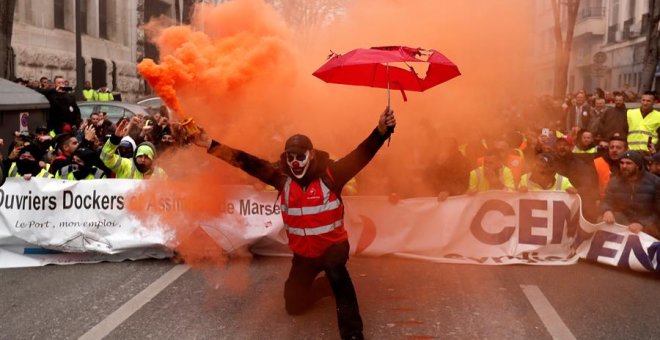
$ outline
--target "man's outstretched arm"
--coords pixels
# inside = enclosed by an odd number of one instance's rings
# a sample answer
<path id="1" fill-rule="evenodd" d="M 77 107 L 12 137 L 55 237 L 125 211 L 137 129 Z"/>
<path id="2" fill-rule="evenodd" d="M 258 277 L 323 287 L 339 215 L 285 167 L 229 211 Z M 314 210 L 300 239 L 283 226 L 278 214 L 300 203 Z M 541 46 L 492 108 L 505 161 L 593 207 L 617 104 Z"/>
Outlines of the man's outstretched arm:
<path id="1" fill-rule="evenodd" d="M 241 169 L 250 175 L 269 185 L 279 189 L 287 178 L 274 164 L 245 152 L 241 150 L 235 149 L 209 138 L 204 131 L 192 140 L 195 144 L 202 147 L 206 147 L 208 153 L 223 160 L 232 165 Z"/>

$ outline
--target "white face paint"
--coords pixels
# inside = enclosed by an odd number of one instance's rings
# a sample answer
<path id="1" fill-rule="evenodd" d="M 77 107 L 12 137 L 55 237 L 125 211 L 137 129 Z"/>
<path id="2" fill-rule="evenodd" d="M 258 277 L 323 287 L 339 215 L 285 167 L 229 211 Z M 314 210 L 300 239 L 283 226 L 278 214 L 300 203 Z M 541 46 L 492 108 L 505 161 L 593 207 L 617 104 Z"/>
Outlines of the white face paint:
<path id="1" fill-rule="evenodd" d="M 310 152 L 308 149 L 304 154 L 290 153 L 286 154 L 287 159 L 287 163 L 291 171 L 295 177 L 299 179 L 304 176 L 309 166 L 310 162 Z"/>

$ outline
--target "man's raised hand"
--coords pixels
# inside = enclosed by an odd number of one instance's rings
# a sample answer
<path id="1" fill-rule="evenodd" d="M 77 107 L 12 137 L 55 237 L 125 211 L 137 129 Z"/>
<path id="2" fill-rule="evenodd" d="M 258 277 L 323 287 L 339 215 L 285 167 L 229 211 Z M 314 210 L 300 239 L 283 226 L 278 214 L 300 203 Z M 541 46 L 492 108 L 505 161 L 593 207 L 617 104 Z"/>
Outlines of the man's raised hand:
<path id="1" fill-rule="evenodd" d="M 120 138 L 122 138 L 128 134 L 129 127 L 130 123 L 129 120 L 125 119 L 120 122 L 117 126 L 115 130 L 114 135 Z"/>
<path id="2" fill-rule="evenodd" d="M 394 116 L 394 112 L 388 107 L 386 107 L 382 114 L 380 116 L 378 124 L 378 130 L 381 135 L 385 135 L 389 126 L 393 131 L 393 129 L 396 125 L 396 120 Z"/>

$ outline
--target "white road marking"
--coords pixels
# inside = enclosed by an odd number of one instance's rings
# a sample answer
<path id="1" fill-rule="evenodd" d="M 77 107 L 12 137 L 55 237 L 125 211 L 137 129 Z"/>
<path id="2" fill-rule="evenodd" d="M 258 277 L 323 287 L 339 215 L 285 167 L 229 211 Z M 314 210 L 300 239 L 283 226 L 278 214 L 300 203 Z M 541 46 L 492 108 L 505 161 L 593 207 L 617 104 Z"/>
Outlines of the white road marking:
<path id="1" fill-rule="evenodd" d="M 539 288 L 534 285 L 521 285 L 522 290 L 545 326 L 548 331 L 554 339 L 569 340 L 576 339 L 559 315 Z"/>
<path id="2" fill-rule="evenodd" d="M 92 340 L 101 339 L 106 336 L 143 306 L 150 301 L 163 290 L 183 274 L 191 268 L 183 263 L 174 267 L 124 304 L 122 306 L 80 337 L 79 340 Z"/>

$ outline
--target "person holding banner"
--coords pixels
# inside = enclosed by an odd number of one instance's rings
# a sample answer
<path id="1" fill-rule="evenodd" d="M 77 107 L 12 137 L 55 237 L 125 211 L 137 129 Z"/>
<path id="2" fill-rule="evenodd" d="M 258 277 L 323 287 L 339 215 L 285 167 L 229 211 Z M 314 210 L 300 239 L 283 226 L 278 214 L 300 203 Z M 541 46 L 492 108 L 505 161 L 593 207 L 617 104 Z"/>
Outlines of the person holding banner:
<path id="1" fill-rule="evenodd" d="M 568 178 L 557 173 L 553 154 L 548 153 L 542 153 L 537 155 L 531 172 L 523 175 L 519 184 L 518 190 L 521 192 L 544 190 L 563 191 L 572 194 L 577 194 L 577 190 L 573 186 Z"/>
<path id="2" fill-rule="evenodd" d="M 94 165 L 99 157 L 96 152 L 90 149 L 82 147 L 76 149 L 73 155 L 72 164 L 63 167 L 56 173 L 55 178 L 57 179 L 76 180 L 99 179 L 106 178 L 105 172 Z"/>
<path id="3" fill-rule="evenodd" d="M 483 165 L 476 168 L 470 172 L 469 179 L 469 184 L 467 192 L 468 196 L 481 192 L 491 190 L 502 190 L 513 191 L 515 187 L 513 174 L 509 167 L 503 165 L 498 151 L 494 149 L 488 149 L 483 159 Z"/>
<path id="4" fill-rule="evenodd" d="M 51 178 L 52 176 L 46 169 L 41 167 L 39 163 L 43 156 L 44 151 L 34 144 L 30 143 L 23 146 L 18 153 L 18 159 L 10 168 L 7 177 L 22 177 L 26 180 L 30 180 L 32 177 Z"/>
<path id="5" fill-rule="evenodd" d="M 601 208 L 603 212 L 603 221 L 610 224 L 616 223 L 626 225 L 631 232 L 636 233 L 642 231 L 656 238 L 660 238 L 660 233 L 658 229 L 658 211 L 660 211 L 660 179 L 646 171 L 644 167 L 644 158 L 640 152 L 629 150 L 623 154 L 619 162 L 620 166 L 620 175 L 612 178 L 608 184 Z"/>
<path id="6" fill-rule="evenodd" d="M 284 288 L 285 308 L 290 315 L 299 315 L 309 309 L 319 298 L 330 294 L 330 286 L 335 298 L 339 330 L 342 339 L 363 339 L 363 325 L 354 288 L 346 266 L 349 254 L 348 236 L 344 224 L 344 206 L 340 195 L 345 184 L 367 165 L 390 135 L 396 123 L 393 112 L 388 107 L 380 116 L 377 126 L 364 141 L 345 157 L 336 161 L 330 159 L 328 153 L 314 148 L 310 139 L 306 135 L 297 134 L 288 138 L 278 164 L 269 162 L 211 139 L 202 131 L 191 136 L 194 144 L 206 148 L 208 153 L 221 159 L 277 189 L 279 193 L 283 219 L 293 256 L 291 269 Z M 323 270 L 326 276 L 316 277 Z"/>

